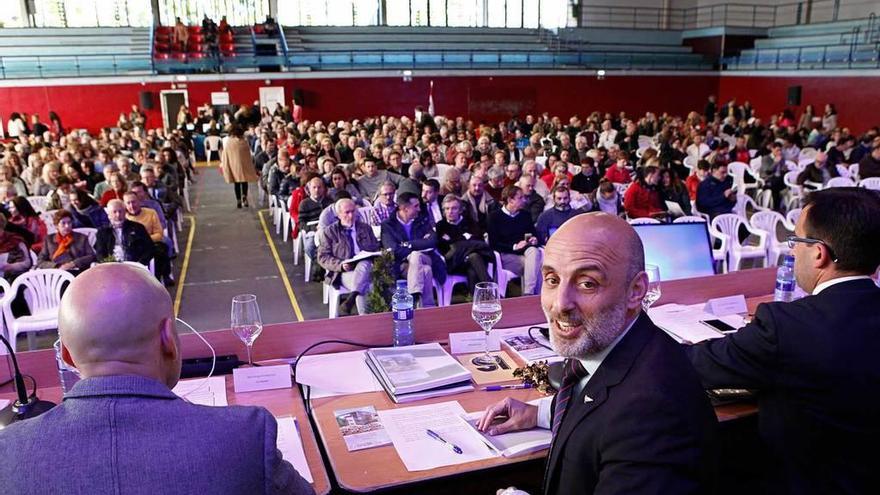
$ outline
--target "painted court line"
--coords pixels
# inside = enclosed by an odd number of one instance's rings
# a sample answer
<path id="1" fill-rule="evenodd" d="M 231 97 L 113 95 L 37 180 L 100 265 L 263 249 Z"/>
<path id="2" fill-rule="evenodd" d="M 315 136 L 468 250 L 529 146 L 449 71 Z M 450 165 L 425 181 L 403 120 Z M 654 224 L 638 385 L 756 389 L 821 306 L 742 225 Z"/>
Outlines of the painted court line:
<path id="1" fill-rule="evenodd" d="M 275 244 L 263 215 L 263 210 L 259 210 L 258 214 L 264 233 L 280 274 L 291 304 L 298 321 L 305 321 L 298 303 L 293 291 L 289 280 L 278 253 Z"/>
<path id="2" fill-rule="evenodd" d="M 184 254 L 183 261 L 179 278 L 177 282 L 177 287 L 174 305 L 174 311 L 175 317 L 179 315 L 179 311 L 181 302 L 184 285 L 190 258 L 196 225 L 196 218 L 192 215 L 188 215 L 190 222 L 190 228 L 187 243 Z"/>

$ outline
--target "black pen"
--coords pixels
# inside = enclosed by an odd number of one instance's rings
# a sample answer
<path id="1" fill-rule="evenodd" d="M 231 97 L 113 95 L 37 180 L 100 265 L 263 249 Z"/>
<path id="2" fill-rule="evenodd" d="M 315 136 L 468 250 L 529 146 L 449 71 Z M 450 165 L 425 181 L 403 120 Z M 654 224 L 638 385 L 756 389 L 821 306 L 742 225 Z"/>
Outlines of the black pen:
<path id="1" fill-rule="evenodd" d="M 426 432 L 431 438 L 443 443 L 451 449 L 454 453 L 458 454 L 462 454 L 463 452 L 461 448 L 443 439 L 440 435 L 433 431 L 427 428 Z"/>

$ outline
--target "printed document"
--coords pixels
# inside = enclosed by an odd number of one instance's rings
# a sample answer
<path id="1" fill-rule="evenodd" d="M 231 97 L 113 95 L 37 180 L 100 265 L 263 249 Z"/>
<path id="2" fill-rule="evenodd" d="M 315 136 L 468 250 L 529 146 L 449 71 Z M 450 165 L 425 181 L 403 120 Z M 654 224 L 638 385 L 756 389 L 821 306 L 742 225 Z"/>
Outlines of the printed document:
<path id="1" fill-rule="evenodd" d="M 289 416 L 277 418 L 277 448 L 282 454 L 283 459 L 291 463 L 296 470 L 304 479 L 310 483 L 314 481 L 307 462 L 298 428 L 296 418 Z"/>
<path id="2" fill-rule="evenodd" d="M 379 416 L 398 454 L 408 471 L 420 471 L 445 466 L 460 464 L 497 457 L 497 452 L 486 445 L 479 434 L 460 418 L 466 413 L 457 400 L 442 403 L 378 411 Z M 428 429 L 436 433 L 447 442 L 461 449 L 461 454 L 455 453 L 452 448 L 426 434 Z"/>

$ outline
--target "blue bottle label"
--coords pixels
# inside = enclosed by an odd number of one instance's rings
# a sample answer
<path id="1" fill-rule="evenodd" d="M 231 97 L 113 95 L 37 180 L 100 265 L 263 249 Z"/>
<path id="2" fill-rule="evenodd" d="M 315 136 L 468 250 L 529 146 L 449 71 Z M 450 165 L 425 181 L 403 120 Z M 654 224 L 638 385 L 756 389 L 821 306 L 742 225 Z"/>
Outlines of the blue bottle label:
<path id="1" fill-rule="evenodd" d="M 396 321 L 404 321 L 413 319 L 413 308 L 398 310 L 393 311 L 393 319 Z"/>
<path id="2" fill-rule="evenodd" d="M 776 286 L 776 290 L 787 291 L 795 291 L 795 283 L 794 279 L 789 281 L 777 281 Z"/>

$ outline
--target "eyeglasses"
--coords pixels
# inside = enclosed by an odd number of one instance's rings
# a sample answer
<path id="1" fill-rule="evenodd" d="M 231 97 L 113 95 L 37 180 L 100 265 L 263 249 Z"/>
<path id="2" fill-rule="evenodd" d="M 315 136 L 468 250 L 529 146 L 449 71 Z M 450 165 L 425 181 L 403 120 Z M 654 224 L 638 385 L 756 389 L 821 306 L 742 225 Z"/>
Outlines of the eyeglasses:
<path id="1" fill-rule="evenodd" d="M 825 241 L 817 239 L 800 237 L 792 235 L 787 237 L 787 244 L 790 249 L 794 248 L 796 243 L 803 243 L 812 245 L 817 244 L 821 244 L 825 246 L 828 251 L 829 256 L 833 262 L 837 263 L 838 259 L 832 248 Z"/>

